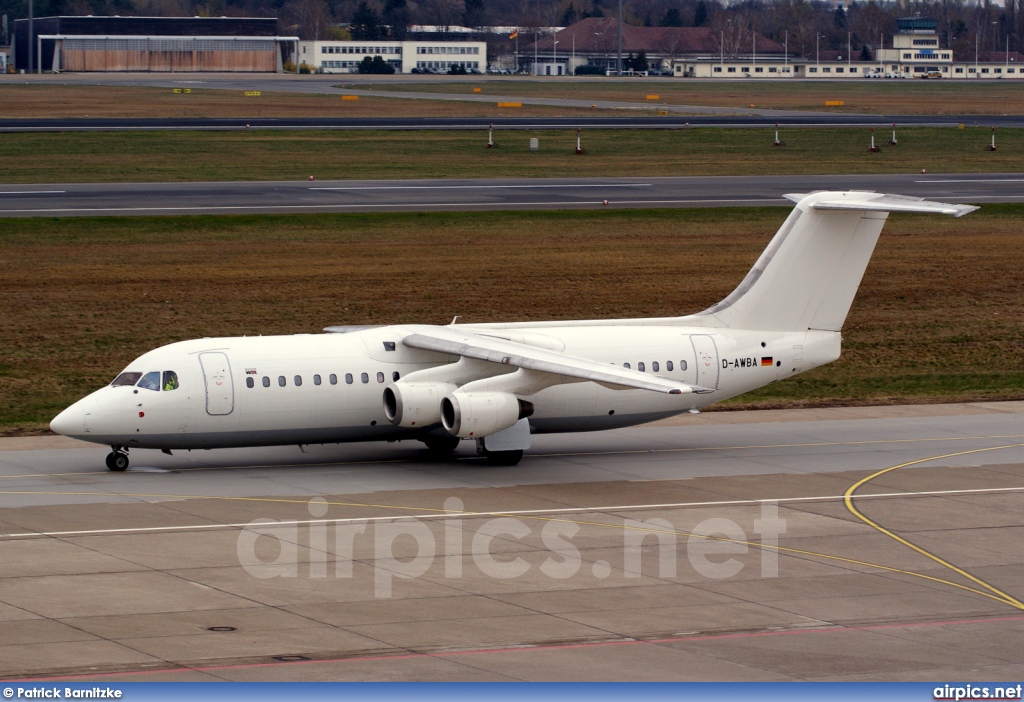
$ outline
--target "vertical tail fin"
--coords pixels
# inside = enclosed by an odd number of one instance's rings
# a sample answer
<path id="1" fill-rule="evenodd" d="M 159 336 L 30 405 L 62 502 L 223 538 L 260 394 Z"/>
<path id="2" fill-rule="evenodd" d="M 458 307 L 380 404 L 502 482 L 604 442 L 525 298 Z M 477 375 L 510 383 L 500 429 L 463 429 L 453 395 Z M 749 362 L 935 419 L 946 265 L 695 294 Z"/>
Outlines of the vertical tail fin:
<path id="1" fill-rule="evenodd" d="M 790 195 L 797 205 L 740 285 L 724 299 L 700 314 L 714 317 L 726 327 L 740 329 L 787 331 L 822 330 L 839 331 L 844 322 L 889 212 L 914 212 L 948 214 L 959 218 L 977 207 L 928 202 L 921 199 L 867 192 L 819 192 L 807 195 Z"/>

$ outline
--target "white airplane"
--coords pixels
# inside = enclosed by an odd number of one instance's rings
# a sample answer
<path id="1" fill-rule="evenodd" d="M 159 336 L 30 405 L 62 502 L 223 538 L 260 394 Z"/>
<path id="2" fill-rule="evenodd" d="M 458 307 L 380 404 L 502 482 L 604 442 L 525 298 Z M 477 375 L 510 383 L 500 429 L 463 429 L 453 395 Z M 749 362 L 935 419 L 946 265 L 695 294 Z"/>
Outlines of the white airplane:
<path id="1" fill-rule="evenodd" d="M 797 205 L 739 286 L 722 301 L 700 313 L 683 317 L 609 320 L 326 328 L 326 334 L 265 337 L 207 338 L 174 343 L 141 355 L 108 385 L 65 409 L 49 425 L 59 434 L 113 447 L 105 462 L 111 471 L 128 468 L 128 449 L 200 449 L 407 439 L 421 441 L 434 452 L 451 452 L 465 439 L 475 439 L 478 452 L 495 464 L 514 465 L 529 447 L 532 433 L 593 431 L 635 425 L 694 410 L 836 360 L 840 355 L 842 326 L 889 212 L 939 213 L 961 217 L 977 208 L 867 192 L 819 192 L 786 196 Z"/>

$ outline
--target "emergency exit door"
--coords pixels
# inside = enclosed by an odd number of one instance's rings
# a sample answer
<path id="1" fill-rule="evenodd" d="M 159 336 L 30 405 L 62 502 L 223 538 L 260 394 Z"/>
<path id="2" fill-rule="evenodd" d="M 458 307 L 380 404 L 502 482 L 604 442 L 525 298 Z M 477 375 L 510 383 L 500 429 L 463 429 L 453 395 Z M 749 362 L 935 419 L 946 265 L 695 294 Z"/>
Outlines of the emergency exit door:
<path id="1" fill-rule="evenodd" d="M 719 380 L 719 365 L 717 348 L 713 338 L 708 335 L 692 335 L 691 340 L 696 358 L 696 385 L 711 388 L 717 388 Z"/>

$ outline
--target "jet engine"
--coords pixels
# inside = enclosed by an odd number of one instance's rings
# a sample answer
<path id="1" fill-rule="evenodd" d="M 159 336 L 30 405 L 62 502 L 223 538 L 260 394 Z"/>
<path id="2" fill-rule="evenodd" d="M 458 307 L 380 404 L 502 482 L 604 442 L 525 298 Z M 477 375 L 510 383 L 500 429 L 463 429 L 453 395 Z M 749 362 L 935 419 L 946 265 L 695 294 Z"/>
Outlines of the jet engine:
<path id="1" fill-rule="evenodd" d="M 398 382 L 386 387 L 383 393 L 384 412 L 388 420 L 394 425 L 408 428 L 417 427 L 425 427 L 438 423 L 441 419 L 441 402 L 445 395 L 455 390 L 455 386 L 447 383 L 410 383 Z"/>
<path id="2" fill-rule="evenodd" d="M 444 397 L 441 402 L 441 425 L 450 433 L 461 438 L 480 438 L 513 426 L 520 419 L 531 416 L 534 412 L 534 404 L 517 398 L 514 394 L 503 392 L 462 392 L 456 391 Z"/>

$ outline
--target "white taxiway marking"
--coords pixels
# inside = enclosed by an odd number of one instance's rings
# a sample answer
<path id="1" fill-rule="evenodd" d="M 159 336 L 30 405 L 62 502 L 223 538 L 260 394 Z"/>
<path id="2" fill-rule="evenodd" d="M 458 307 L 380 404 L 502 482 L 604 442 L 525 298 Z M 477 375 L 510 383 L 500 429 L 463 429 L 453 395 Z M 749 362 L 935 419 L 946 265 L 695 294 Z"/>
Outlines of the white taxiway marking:
<path id="1" fill-rule="evenodd" d="M 562 207 L 586 205 L 601 206 L 600 201 L 577 200 L 579 201 L 468 203 L 393 203 L 335 204 L 307 205 L 248 205 L 226 206 L 170 207 L 132 207 L 76 208 L 12 209 L 0 209 L 0 214 L 38 214 L 124 212 L 174 212 L 271 210 L 276 211 L 299 210 L 320 210 L 327 211 L 341 209 L 376 208 L 421 208 L 425 209 L 454 208 Z M 614 206 L 633 205 L 712 205 L 734 203 L 789 203 L 783 198 L 761 198 L 753 197 L 734 199 L 623 200 L 613 200 L 609 203 Z"/>
<path id="2" fill-rule="evenodd" d="M 363 186 L 315 187 L 309 187 L 308 190 L 340 191 L 353 190 L 445 190 L 468 189 L 535 189 L 600 188 L 623 187 L 654 187 L 649 183 L 614 183 L 600 184 L 527 184 L 505 185 L 451 185 L 429 186 L 391 186 L 385 185 Z"/>
<path id="3" fill-rule="evenodd" d="M 950 179 L 948 180 L 916 180 L 915 183 L 1019 183 L 1024 182 L 1024 179 L 957 179 L 959 180 Z"/>
<path id="4" fill-rule="evenodd" d="M 387 521 L 435 519 L 464 519 L 484 517 L 533 516 L 595 512 L 615 512 L 639 510 L 751 505 L 814 502 L 845 501 L 844 495 L 736 500 L 586 507 L 578 507 L 526 510 L 449 513 L 443 510 L 437 510 L 431 513 L 421 514 L 335 519 L 283 520 L 259 524 L 260 528 L 315 524 L 365 523 Z M 245 529 L 252 525 L 248 523 L 182 525 L 158 527 L 124 528 L 53 532 L 39 532 L 0 534 L 0 539 L 79 536 L 118 533 L 122 534 L 164 532 L 194 531 L 216 529 Z M 859 501 L 869 499 L 941 496 L 1015 492 L 1024 492 L 1024 487 L 989 488 L 865 494 L 855 497 Z M 166 497 L 180 500 L 190 498 L 183 495 L 170 495 Z"/>
<path id="5" fill-rule="evenodd" d="M 17 195 L 40 194 L 63 194 L 67 191 L 59 190 L 38 190 L 34 191 L 30 190 L 24 191 L 0 191 L 0 195 Z"/>

